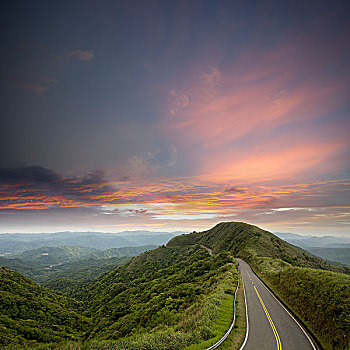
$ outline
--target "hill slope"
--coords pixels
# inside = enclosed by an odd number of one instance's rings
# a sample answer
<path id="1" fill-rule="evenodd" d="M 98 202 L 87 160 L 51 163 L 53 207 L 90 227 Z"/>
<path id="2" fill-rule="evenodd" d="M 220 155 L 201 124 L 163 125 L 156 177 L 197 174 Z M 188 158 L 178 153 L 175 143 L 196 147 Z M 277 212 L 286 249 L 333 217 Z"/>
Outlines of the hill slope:
<path id="1" fill-rule="evenodd" d="M 135 256 L 147 250 L 156 248 L 156 246 L 150 245 L 145 246 L 113 248 L 103 251 L 97 249 L 74 246 L 52 247 L 42 247 L 35 249 L 26 251 L 17 255 L 8 255 L 6 258 L 0 257 L 0 265 L 5 266 L 22 274 L 40 284 L 47 287 L 70 294 L 74 289 L 79 288 L 90 280 L 97 278 L 111 269 L 125 264 L 129 261 L 131 256 Z"/>
<path id="2" fill-rule="evenodd" d="M 316 334 L 326 349 L 344 349 L 347 345 L 349 332 L 350 296 L 349 276 L 340 272 L 349 272 L 347 268 L 333 265 L 299 248 L 285 242 L 272 234 L 257 227 L 243 223 L 232 222 L 219 224 L 207 231 L 174 237 L 167 245 L 144 253 L 134 258 L 125 265 L 113 269 L 99 278 L 75 290 L 74 296 L 79 302 L 41 287 L 20 275 L 5 269 L 0 284 L 0 302 L 1 324 L 7 328 L 1 328 L 0 338 L 8 342 L 12 340 L 25 343 L 32 340 L 46 342 L 80 338 L 84 340 L 97 341 L 95 349 L 102 349 L 108 343 L 112 348 L 131 349 L 145 349 L 149 348 L 166 349 L 183 349 L 188 345 L 214 339 L 220 336 L 214 327 L 222 305 L 232 305 L 234 291 L 238 277 L 237 265 L 232 256 L 240 257 L 249 262 L 256 272 Z M 202 246 L 212 248 L 213 256 Z M 61 343 L 51 349 L 62 349 Z M 68 345 L 64 349 L 73 348 L 76 344 Z M 85 308 L 82 316 L 82 302 Z M 230 323 L 229 315 L 226 319 Z"/>
<path id="3" fill-rule="evenodd" d="M 178 332 L 178 336 L 186 340 L 186 345 L 199 340 L 204 336 L 200 327 L 201 321 L 197 320 L 197 332 L 190 325 L 179 324 L 181 317 L 194 303 L 199 302 L 223 284 L 222 278 L 227 275 L 228 280 L 225 284 L 228 291 L 233 292 L 237 278 L 232 279 L 233 273 L 237 274 L 237 269 L 230 254 L 224 253 L 211 257 L 206 250 L 198 246 L 192 247 L 161 247 L 152 251 L 146 252 L 132 259 L 130 263 L 112 270 L 107 274 L 103 276 L 95 283 L 77 295 L 80 300 L 90 300 L 90 312 L 95 319 L 89 338 L 108 339 L 117 339 L 137 333 L 152 332 L 155 328 L 159 331 L 167 331 L 170 325 Z M 205 336 L 210 338 L 210 333 Z"/>
<path id="4" fill-rule="evenodd" d="M 109 348 L 134 349 L 167 349 L 180 350 L 192 344 L 207 341 L 215 342 L 225 333 L 231 321 L 233 296 L 238 280 L 238 266 L 229 252 L 223 252 L 211 257 L 207 250 L 197 245 L 188 247 L 162 247 L 144 253 L 134 258 L 124 266 L 114 268 L 97 280 L 79 289 L 75 295 L 79 302 L 39 286 L 15 272 L 3 268 L 5 278 L 1 278 L 0 291 L 0 313 L 4 314 L 0 317 L 0 339 L 3 344 L 20 344 L 33 346 L 35 342 L 42 343 L 55 342 L 49 348 L 54 349 L 87 348 L 80 341 L 93 340 L 92 348 L 105 349 L 108 341 Z M 79 340 L 74 343 L 62 344 L 63 339 Z M 215 321 L 220 317 L 221 322 L 219 327 Z"/>
<path id="5" fill-rule="evenodd" d="M 239 222 L 228 222 L 219 224 L 209 230 L 199 233 L 194 232 L 190 234 L 175 237 L 168 243 L 168 247 L 185 246 L 193 244 L 202 244 L 212 249 L 217 253 L 228 250 L 236 257 L 240 257 L 248 262 L 255 271 L 284 302 L 297 314 L 319 339 L 325 349 L 345 349 L 348 345 L 350 330 L 350 323 L 348 317 L 350 313 L 350 280 L 348 268 L 335 265 L 328 262 L 286 242 L 269 232 L 248 224 Z"/>
<path id="6" fill-rule="evenodd" d="M 83 257 L 96 253 L 101 252 L 97 249 L 78 246 L 64 246 L 54 247 L 42 246 L 42 247 L 34 249 L 24 251 L 23 253 L 15 255 L 7 255 L 6 258 L 17 259 L 33 262 L 39 265 L 52 265 L 81 259 Z"/>
<path id="7" fill-rule="evenodd" d="M 66 339 L 76 339 L 82 335 L 83 329 L 88 327 L 89 323 L 89 319 L 81 315 L 82 308 L 82 304 L 61 294 L 51 291 L 36 284 L 32 281 L 16 272 L 0 266 L 0 344 L 24 344 L 40 342 L 54 342 Z"/>
<path id="8" fill-rule="evenodd" d="M 178 236 L 172 239 L 166 246 L 182 246 L 190 244 L 202 244 L 212 249 L 215 253 L 227 250 L 231 252 L 235 257 L 239 257 L 248 261 L 253 267 L 258 268 L 262 257 L 282 260 L 284 262 L 295 266 L 316 268 L 334 271 L 346 272 L 348 269 L 335 266 L 301 249 L 286 242 L 269 232 L 252 225 L 241 222 L 224 222 L 218 224 L 211 229 L 200 233 L 194 232 L 190 234 Z"/>

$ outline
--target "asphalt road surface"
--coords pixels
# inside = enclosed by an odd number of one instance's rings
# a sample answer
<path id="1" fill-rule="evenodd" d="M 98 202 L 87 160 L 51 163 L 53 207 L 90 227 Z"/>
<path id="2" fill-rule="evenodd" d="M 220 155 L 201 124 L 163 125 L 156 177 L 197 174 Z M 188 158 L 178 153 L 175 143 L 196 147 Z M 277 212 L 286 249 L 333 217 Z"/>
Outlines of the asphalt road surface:
<path id="1" fill-rule="evenodd" d="M 255 274 L 247 263 L 240 259 L 237 259 L 240 266 L 242 279 L 244 284 L 248 314 L 248 332 L 245 344 L 241 349 L 248 350 L 315 350 L 316 348 L 311 343 L 307 336 L 292 317 L 264 285 Z"/>

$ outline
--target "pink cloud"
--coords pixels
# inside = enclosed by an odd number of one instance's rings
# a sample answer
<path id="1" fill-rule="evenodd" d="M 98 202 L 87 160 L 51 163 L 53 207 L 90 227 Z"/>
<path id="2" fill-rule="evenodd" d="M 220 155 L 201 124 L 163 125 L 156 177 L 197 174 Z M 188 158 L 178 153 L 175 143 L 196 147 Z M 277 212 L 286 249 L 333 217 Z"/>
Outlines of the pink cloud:
<path id="1" fill-rule="evenodd" d="M 314 43 L 312 35 L 300 42 L 292 41 L 287 45 L 263 52 L 244 52 L 231 65 L 220 70 L 217 66 L 204 76 L 208 79 L 193 79 L 192 84 L 188 83 L 183 91 L 189 98 L 191 103 L 177 114 L 176 118 L 167 118 L 160 127 L 178 147 L 180 152 L 195 160 L 194 174 L 201 176 L 221 176 L 235 179 L 239 178 L 254 179 L 260 176 L 266 179 L 290 178 L 299 174 L 310 175 L 314 168 L 317 176 L 328 171 L 327 163 L 350 147 L 348 137 L 338 129 L 350 129 L 343 120 L 341 127 L 337 122 L 319 122 L 346 104 L 349 82 L 344 77 L 336 74 L 329 76 L 325 73 L 327 65 L 338 57 L 342 47 L 340 38 L 331 45 L 335 51 L 332 55 L 322 55 L 323 51 L 329 52 L 318 42 Z M 208 86 L 215 81 L 215 94 L 206 95 L 200 92 Z M 306 42 L 311 42 L 315 47 L 315 53 L 302 51 Z"/>

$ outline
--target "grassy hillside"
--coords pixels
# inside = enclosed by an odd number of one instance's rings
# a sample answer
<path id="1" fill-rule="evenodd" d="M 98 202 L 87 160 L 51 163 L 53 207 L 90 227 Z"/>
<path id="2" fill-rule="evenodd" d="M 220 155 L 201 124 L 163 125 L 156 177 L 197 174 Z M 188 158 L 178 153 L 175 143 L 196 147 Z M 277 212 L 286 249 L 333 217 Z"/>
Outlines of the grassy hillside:
<path id="1" fill-rule="evenodd" d="M 347 268 L 336 266 L 282 240 L 270 233 L 252 225 L 232 222 L 219 224 L 210 230 L 200 233 L 195 232 L 173 238 L 167 245 L 143 253 L 133 258 L 125 265 L 113 268 L 95 280 L 74 285 L 70 281 L 79 279 L 79 274 L 62 276 L 51 282 L 51 287 L 69 290 L 76 300 L 41 287 L 20 275 L 3 267 L 0 288 L 0 311 L 1 315 L 0 338 L 7 342 L 16 341 L 27 345 L 29 341 L 56 342 L 50 349 L 185 349 L 196 349 L 202 346 L 208 346 L 223 335 L 231 319 L 230 311 L 238 278 L 238 268 L 233 256 L 245 259 L 265 281 L 315 333 L 326 349 L 344 349 L 349 331 L 350 298 L 349 291 L 350 282 Z M 78 261 L 63 264 L 75 264 L 75 271 L 88 275 L 89 271 Z M 99 268 L 100 259 L 91 259 L 96 262 L 95 270 Z M 213 249 L 212 256 L 201 245 Z M 61 343 L 62 339 L 75 340 L 65 344 Z"/>
<path id="2" fill-rule="evenodd" d="M 122 257 L 127 256 L 131 257 L 136 256 L 148 250 L 152 250 L 158 247 L 154 245 L 145 245 L 143 246 L 130 247 L 112 248 L 101 251 L 96 251 L 91 254 L 89 254 L 88 258 L 107 259 L 114 257 Z"/>
<path id="3" fill-rule="evenodd" d="M 54 342 L 61 341 L 65 339 L 77 339 L 83 334 L 83 330 L 89 327 L 89 319 L 81 315 L 82 307 L 82 303 L 76 301 L 42 287 L 36 284 L 32 281 L 16 272 L 0 266 L 0 344 L 4 345 L 9 344 L 34 344 L 37 342 Z"/>
<path id="4" fill-rule="evenodd" d="M 272 288 L 283 301 L 302 319 L 314 333 L 318 335 L 325 349 L 342 349 L 346 348 L 349 341 L 350 327 L 349 310 L 350 312 L 350 276 L 340 273 L 307 268 L 290 267 L 275 273 L 266 272 L 265 279 Z"/>
<path id="5" fill-rule="evenodd" d="M 349 269 L 339 267 L 326 262 L 326 261 L 284 241 L 268 231 L 263 230 L 255 226 L 240 222 L 224 222 L 217 225 L 210 230 L 199 233 L 194 232 L 190 234 L 178 236 L 172 239 L 167 246 L 182 246 L 190 244 L 202 244 L 213 249 L 214 252 L 229 251 L 236 257 L 243 258 L 256 268 L 258 268 L 259 261 L 259 257 L 267 257 L 275 259 L 279 259 L 294 266 L 317 268 L 341 272 L 348 272 Z"/>
<path id="6" fill-rule="evenodd" d="M 32 340 L 41 343 L 56 341 L 57 345 L 50 345 L 51 349 L 110 349 L 182 349 L 192 344 L 204 342 L 213 342 L 224 334 L 231 320 L 233 295 L 238 279 L 238 271 L 237 264 L 229 252 L 223 252 L 210 257 L 208 251 L 198 246 L 189 247 L 162 247 L 142 254 L 132 259 L 128 264 L 113 269 L 98 279 L 75 292 L 75 296 L 79 302 L 41 287 L 15 272 L 5 269 L 6 273 L 14 278 L 16 283 L 9 283 L 5 278 L 0 286 L 1 293 L 5 293 L 2 298 L 8 302 L 3 304 L 9 319 L 2 320 L 0 325 L 6 332 L 3 342 L 12 346 L 16 341 L 26 345 Z M 23 305 L 18 312 L 18 302 L 19 294 Z M 61 339 L 72 339 L 75 341 L 63 344 Z"/>
<path id="7" fill-rule="evenodd" d="M 212 249 L 216 253 L 228 250 L 236 257 L 240 257 L 249 262 L 255 271 L 290 307 L 309 327 L 322 343 L 326 349 L 345 349 L 349 338 L 343 336 L 350 334 L 350 312 L 350 294 L 349 268 L 334 265 L 280 239 L 271 233 L 251 225 L 238 222 L 230 222 L 228 223 L 221 223 L 209 230 L 199 233 L 194 232 L 187 235 L 177 236 L 168 243 L 169 247 L 184 246 L 195 244 L 202 244 Z"/>
<path id="8" fill-rule="evenodd" d="M 155 250 L 141 254 L 126 265 L 111 271 L 90 287 L 76 296 L 82 300 L 91 300 L 90 311 L 95 318 L 95 323 L 88 338 L 109 339 L 116 339 L 133 334 L 165 330 L 170 326 L 174 327 L 186 337 L 190 343 L 211 335 L 200 328 L 195 332 L 190 325 L 185 325 L 181 316 L 192 305 L 214 291 L 224 274 L 234 268 L 233 260 L 228 253 L 221 253 L 212 258 L 205 249 L 196 246 L 187 248 L 173 247 L 161 247 Z M 232 278 L 228 291 L 232 292 L 234 287 Z M 188 331 L 194 334 L 185 336 Z M 178 325 L 181 319 L 182 325 Z"/>

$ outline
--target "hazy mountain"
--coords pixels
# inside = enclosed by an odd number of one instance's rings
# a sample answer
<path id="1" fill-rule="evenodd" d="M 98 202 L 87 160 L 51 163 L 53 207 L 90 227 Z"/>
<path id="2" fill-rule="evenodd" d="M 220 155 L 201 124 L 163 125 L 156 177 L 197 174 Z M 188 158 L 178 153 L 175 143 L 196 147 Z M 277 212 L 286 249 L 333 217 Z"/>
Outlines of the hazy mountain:
<path id="1" fill-rule="evenodd" d="M 333 248 L 337 247 L 341 248 L 341 247 L 345 248 L 350 246 L 350 237 L 323 236 L 309 236 L 311 235 L 306 236 L 292 233 L 275 233 L 275 235 L 286 241 L 290 243 L 304 248 L 311 247 L 333 247 Z"/>
<path id="2" fill-rule="evenodd" d="M 293 245 L 298 246 L 310 252 L 315 255 L 328 260 L 350 265 L 350 238 L 346 237 L 324 236 L 319 237 L 315 236 L 305 236 L 292 233 L 276 233 L 277 236 L 283 239 Z"/>
<path id="3" fill-rule="evenodd" d="M 305 248 L 311 253 L 321 257 L 328 260 L 335 261 L 345 264 L 350 265 L 350 247 L 348 248 L 322 248 L 312 247 L 310 248 Z"/>
<path id="4" fill-rule="evenodd" d="M 117 233 L 87 232 L 63 232 L 51 233 L 29 234 L 16 233 L 14 234 L 0 234 L 0 254 L 9 254 L 20 253 L 26 250 L 38 248 L 43 246 L 52 247 L 77 245 L 82 247 L 86 247 L 105 250 L 111 248 L 148 245 L 159 245 L 166 244 L 172 238 L 181 232 L 168 233 L 168 232 L 134 231 L 125 231 Z"/>
<path id="5" fill-rule="evenodd" d="M 49 265 L 60 264 L 71 261 L 78 260 L 91 254 L 100 252 L 100 250 L 92 248 L 77 246 L 70 246 L 54 247 L 42 246 L 42 247 L 30 250 L 25 251 L 19 254 L 13 255 L 8 255 L 4 257 L 9 258 L 15 258 L 19 259 L 23 261 L 29 261 L 38 265 Z"/>
<path id="6" fill-rule="evenodd" d="M 124 264 L 128 262 L 132 256 L 136 256 L 145 251 L 153 249 L 158 246 L 148 245 L 146 246 L 132 247 L 112 248 L 102 251 L 97 249 L 75 246 L 51 247 L 42 247 L 24 252 L 16 255 L 12 255 L 4 257 L 0 257 L 0 265 L 5 266 L 22 274 L 36 282 L 48 287 L 61 291 L 70 292 L 79 285 L 76 281 L 89 280 L 99 277 L 102 274 L 107 272 L 111 269 Z"/>

